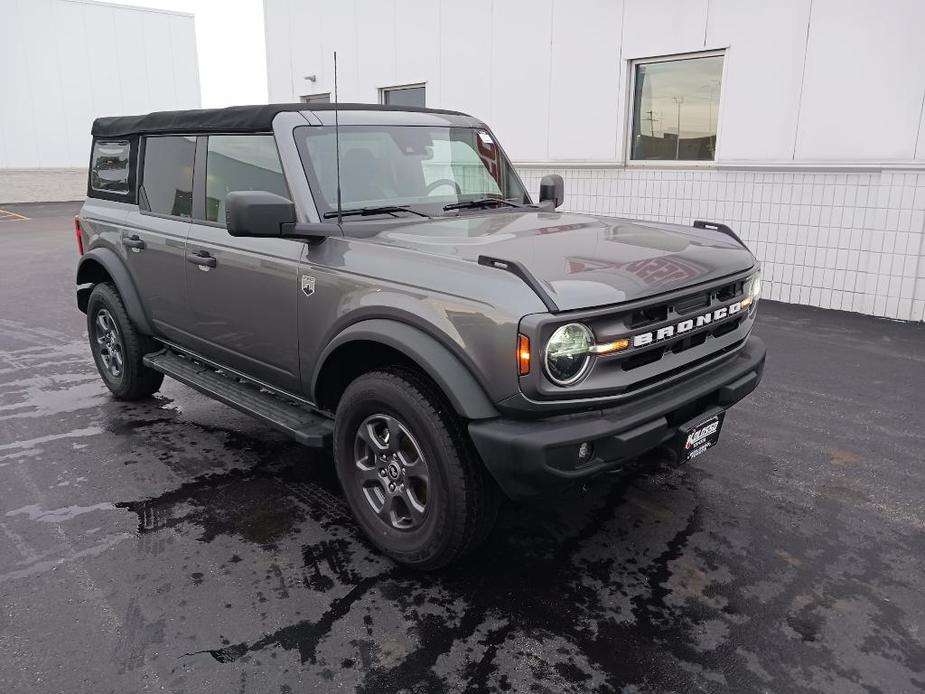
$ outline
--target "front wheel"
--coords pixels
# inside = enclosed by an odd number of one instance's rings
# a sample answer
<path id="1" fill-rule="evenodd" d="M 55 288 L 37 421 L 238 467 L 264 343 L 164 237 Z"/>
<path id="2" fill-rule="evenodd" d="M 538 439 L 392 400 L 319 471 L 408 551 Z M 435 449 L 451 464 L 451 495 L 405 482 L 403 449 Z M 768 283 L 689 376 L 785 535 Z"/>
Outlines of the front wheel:
<path id="1" fill-rule="evenodd" d="M 87 306 L 88 336 L 93 357 L 103 381 L 118 400 L 138 400 L 148 397 L 159 389 L 163 380 L 163 374 L 143 365 L 143 355 L 156 349 L 157 345 L 151 338 L 138 332 L 128 315 L 120 296 L 113 284 L 102 283 L 95 286 L 90 295 Z"/>
<path id="2" fill-rule="evenodd" d="M 337 408 L 334 437 L 334 455 L 338 476 L 355 518 L 370 540 L 390 557 L 403 564 L 422 569 L 440 568 L 465 555 L 484 540 L 495 521 L 501 495 L 477 456 L 460 421 L 431 383 L 412 370 L 395 369 L 374 372 L 361 376 L 348 386 Z"/>

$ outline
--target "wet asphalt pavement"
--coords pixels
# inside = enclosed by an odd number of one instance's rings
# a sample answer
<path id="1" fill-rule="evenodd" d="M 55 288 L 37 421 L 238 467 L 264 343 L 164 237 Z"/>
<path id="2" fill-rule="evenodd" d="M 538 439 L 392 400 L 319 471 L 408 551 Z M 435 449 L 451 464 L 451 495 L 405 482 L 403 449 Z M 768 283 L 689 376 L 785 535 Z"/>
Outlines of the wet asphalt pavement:
<path id="1" fill-rule="evenodd" d="M 360 538 L 345 510 L 328 458 L 308 451 L 246 417 L 169 380 L 156 398 L 136 405 L 114 402 L 97 376 L 86 343 L 84 318 L 75 308 L 72 285 L 76 254 L 71 218 L 77 205 L 13 206 L 32 220 L 0 221 L 0 692 L 47 692 L 570 691 L 742 691 L 913 692 L 925 686 L 925 326 L 763 302 L 758 330 L 770 356 L 762 387 L 728 414 L 719 446 L 684 469 L 659 469 L 631 479 L 610 478 L 542 506 L 507 506 L 487 546 L 462 565 L 429 576 L 408 572 L 383 559 Z"/>

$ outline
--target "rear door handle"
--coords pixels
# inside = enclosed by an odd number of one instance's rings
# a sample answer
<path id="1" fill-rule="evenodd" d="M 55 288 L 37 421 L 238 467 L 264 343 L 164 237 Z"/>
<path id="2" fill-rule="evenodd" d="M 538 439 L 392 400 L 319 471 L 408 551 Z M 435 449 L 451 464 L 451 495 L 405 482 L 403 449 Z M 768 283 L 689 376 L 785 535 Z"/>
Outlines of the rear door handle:
<path id="1" fill-rule="evenodd" d="M 217 264 L 217 260 L 206 251 L 199 250 L 192 253 L 187 256 L 188 261 L 202 268 L 215 268 Z"/>
<path id="2" fill-rule="evenodd" d="M 134 251 L 140 251 L 146 247 L 145 241 L 139 238 L 137 234 L 122 238 L 122 243 L 126 248 L 130 248 Z"/>

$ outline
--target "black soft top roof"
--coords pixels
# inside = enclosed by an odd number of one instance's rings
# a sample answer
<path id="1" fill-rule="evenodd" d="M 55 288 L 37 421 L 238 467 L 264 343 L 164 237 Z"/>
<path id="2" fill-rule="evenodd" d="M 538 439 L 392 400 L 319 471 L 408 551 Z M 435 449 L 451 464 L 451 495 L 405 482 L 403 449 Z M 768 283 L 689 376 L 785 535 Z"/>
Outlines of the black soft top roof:
<path id="1" fill-rule="evenodd" d="M 91 132 L 94 137 L 123 137 L 137 134 L 231 132 L 266 132 L 272 130 L 272 120 L 279 112 L 296 111 L 334 111 L 335 103 L 288 103 L 226 107 L 219 109 L 202 109 L 154 112 L 146 115 L 109 117 L 94 119 Z M 403 106 L 351 103 L 339 103 L 338 108 L 342 111 L 402 111 L 463 116 L 467 115 L 456 111 Z"/>

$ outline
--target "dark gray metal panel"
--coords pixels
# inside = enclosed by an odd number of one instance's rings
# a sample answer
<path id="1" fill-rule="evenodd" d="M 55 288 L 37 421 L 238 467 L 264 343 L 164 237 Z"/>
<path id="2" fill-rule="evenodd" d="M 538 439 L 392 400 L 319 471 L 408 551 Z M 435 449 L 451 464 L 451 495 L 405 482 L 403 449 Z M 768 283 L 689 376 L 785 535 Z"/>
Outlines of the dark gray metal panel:
<path id="1" fill-rule="evenodd" d="M 347 327 L 362 320 L 384 319 L 411 325 L 439 340 L 474 374 L 493 403 L 519 393 L 515 356 L 518 322 L 525 313 L 545 311 L 545 307 L 530 287 L 514 275 L 441 255 L 426 255 L 358 239 L 333 238 L 308 248 L 301 272 L 315 279 L 315 292 L 309 297 L 299 296 L 299 344 L 305 392 L 310 392 L 312 370 L 324 348 Z"/>
<path id="2" fill-rule="evenodd" d="M 253 376 L 275 386 L 296 392 L 301 391 L 299 373 L 297 300 L 299 296 L 298 269 L 305 242 L 286 239 L 231 237 L 224 228 L 194 222 L 190 227 L 187 254 L 207 252 L 216 262 L 212 268 L 185 262 L 189 309 L 193 318 L 188 335 L 180 341 L 204 356 Z"/>
<path id="3" fill-rule="evenodd" d="M 405 220 L 403 225 L 396 224 L 387 231 L 363 238 L 367 243 L 421 252 L 476 263 L 481 256 L 519 262 L 525 272 L 534 277 L 561 312 L 618 304 L 655 296 L 750 270 L 755 266 L 755 259 L 749 251 L 730 238 L 720 233 L 672 224 L 592 216 L 586 214 L 528 209 L 505 209 L 486 214 L 469 214 L 436 218 L 429 221 Z M 479 287 L 472 287 L 471 295 L 476 295 Z"/>
<path id="4" fill-rule="evenodd" d="M 121 238 L 113 240 L 124 254 L 125 264 L 133 279 L 155 330 L 169 337 L 175 338 L 188 328 L 192 320 L 185 291 L 186 239 L 190 225 L 189 219 L 145 214 L 134 207 L 119 226 Z M 134 237 L 143 242 L 145 246 L 139 250 L 124 247 L 125 241 Z"/>

